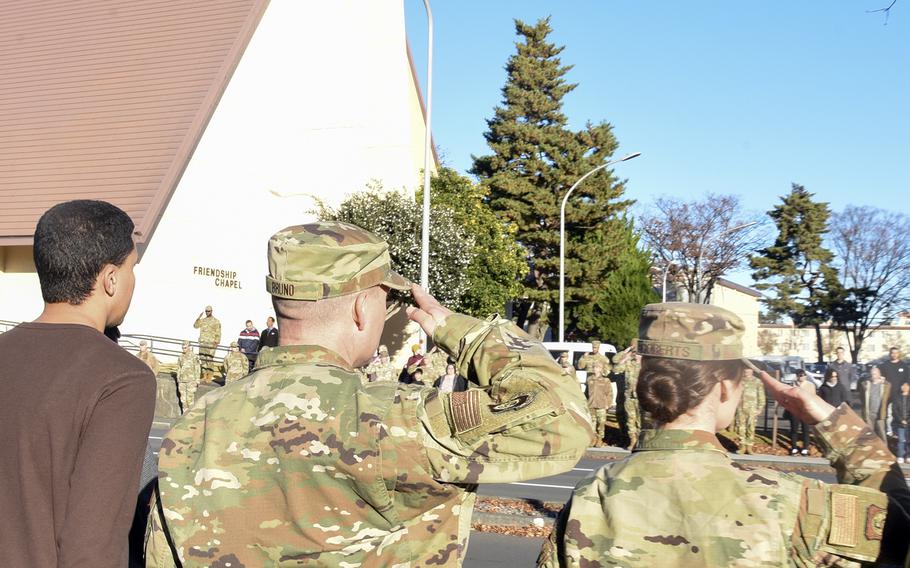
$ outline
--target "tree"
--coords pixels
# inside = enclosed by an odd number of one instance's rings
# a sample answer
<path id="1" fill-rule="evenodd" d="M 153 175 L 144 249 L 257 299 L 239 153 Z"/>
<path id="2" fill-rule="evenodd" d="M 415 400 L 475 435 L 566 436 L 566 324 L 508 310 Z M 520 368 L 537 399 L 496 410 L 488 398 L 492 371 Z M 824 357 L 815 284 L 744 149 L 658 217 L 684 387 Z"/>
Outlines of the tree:
<path id="1" fill-rule="evenodd" d="M 501 313 L 507 302 L 521 294 L 521 281 L 528 272 L 526 254 L 514 237 L 515 228 L 500 221 L 492 210 L 485 202 L 487 196 L 485 188 L 449 168 L 441 168 L 438 174 L 431 179 L 431 200 L 433 207 L 444 206 L 452 211 L 452 222 L 462 228 L 473 240 L 471 260 L 466 270 L 467 286 L 460 303 L 463 313 L 483 318 L 493 313 Z M 422 202 L 422 189 L 417 193 L 417 203 Z"/>
<path id="2" fill-rule="evenodd" d="M 568 319 L 574 322 L 577 332 L 582 336 L 595 335 L 617 346 L 628 346 L 638 333 L 638 322 L 641 309 L 645 304 L 659 301 L 649 278 L 650 261 L 648 252 L 639 249 L 639 236 L 635 233 L 632 221 L 627 219 L 624 225 L 614 224 L 609 235 L 600 234 L 605 240 L 596 245 L 615 260 L 615 266 L 610 269 L 599 287 L 593 291 L 591 302 L 575 302 L 568 306 Z"/>
<path id="3" fill-rule="evenodd" d="M 330 208 L 323 202 L 317 201 L 316 215 L 322 220 L 337 220 L 354 224 L 370 231 L 388 242 L 393 268 L 403 276 L 415 282 L 419 282 L 420 264 L 422 211 L 415 203 L 414 198 L 402 192 L 384 190 L 377 181 L 368 185 L 366 191 L 352 194 L 335 209 Z M 446 205 L 436 204 L 431 207 L 430 223 L 431 227 L 429 275 L 430 288 L 435 297 L 452 309 L 460 311 L 464 309 L 463 301 L 468 292 L 469 281 L 467 270 L 473 260 L 475 240 L 462 226 L 455 222 L 455 212 Z"/>
<path id="4" fill-rule="evenodd" d="M 777 226 L 778 234 L 773 245 L 758 251 L 750 260 L 754 280 L 761 282 L 755 286 L 760 290 L 773 290 L 776 296 L 763 300 L 770 313 L 790 317 L 796 327 L 814 326 L 816 333 L 818 361 L 824 362 L 824 347 L 822 341 L 821 324 L 828 321 L 832 308 L 832 298 L 839 294 L 840 288 L 836 271 L 831 264 L 834 255 L 822 245 L 830 213 L 827 203 L 813 201 L 814 195 L 798 184 L 792 184 L 791 192 L 781 198 L 782 202 L 767 213 Z"/>
<path id="5" fill-rule="evenodd" d="M 502 91 L 502 104 L 496 107 L 484 135 L 492 154 L 474 158 L 472 171 L 489 193 L 489 204 L 500 219 L 515 227 L 515 236 L 527 251 L 531 267 L 530 275 L 523 283 L 524 302 L 519 304 L 520 324 L 534 305 L 543 313 L 558 317 L 558 310 L 548 307 L 558 296 L 561 198 L 583 174 L 608 161 L 618 146 L 609 123 L 588 124 L 580 131 L 570 130 L 562 110 L 562 98 L 578 86 L 565 81 L 565 76 L 572 66 L 563 66 L 558 56 L 564 49 L 546 41 L 551 29 L 548 18 L 531 25 L 516 20 L 515 28 L 520 40 L 506 65 L 507 79 Z M 611 242 L 606 236 L 621 233 L 626 222 L 621 215 L 632 202 L 621 199 L 625 183 L 615 179 L 611 171 L 600 171 L 585 180 L 573 194 L 566 208 L 566 237 L 567 243 L 566 290 L 568 302 L 584 304 L 596 301 L 611 272 L 619 267 L 620 251 L 614 247 L 605 250 L 602 243 Z M 607 320 L 601 319 L 591 324 L 590 333 L 599 334 L 606 330 Z M 574 328 L 579 323 L 569 318 L 567 327 Z"/>
<path id="6" fill-rule="evenodd" d="M 838 267 L 843 287 L 834 304 L 832 315 L 834 326 L 845 333 L 853 361 L 857 362 L 864 340 L 875 330 L 888 323 L 910 303 L 910 216 L 869 207 L 847 206 L 843 212 L 834 215 L 831 225 L 830 242 L 838 256 Z"/>
<path id="7" fill-rule="evenodd" d="M 767 329 L 763 329 L 758 332 L 757 340 L 759 348 L 762 354 L 766 356 L 774 353 L 778 343 L 777 335 L 773 332 Z"/>
<path id="8" fill-rule="evenodd" d="M 718 195 L 708 194 L 703 200 L 688 200 L 664 197 L 657 200 L 649 213 L 644 216 L 640 225 L 647 245 L 658 257 L 663 268 L 669 269 L 674 280 L 682 284 L 690 301 L 709 303 L 714 285 L 723 274 L 743 266 L 752 252 L 764 242 L 764 232 L 754 226 L 750 227 L 745 225 L 758 222 L 758 218 L 743 211 L 738 197 L 731 195 Z"/>

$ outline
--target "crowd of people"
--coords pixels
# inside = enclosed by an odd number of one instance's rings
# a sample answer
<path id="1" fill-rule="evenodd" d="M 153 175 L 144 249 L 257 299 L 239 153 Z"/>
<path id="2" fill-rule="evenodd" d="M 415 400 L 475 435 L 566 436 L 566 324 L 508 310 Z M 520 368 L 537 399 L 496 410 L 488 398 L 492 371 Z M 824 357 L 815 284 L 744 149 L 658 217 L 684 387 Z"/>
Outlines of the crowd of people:
<path id="1" fill-rule="evenodd" d="M 158 458 L 158 481 L 148 503 L 148 526 L 138 558 L 147 566 L 461 566 L 467 549 L 477 484 L 513 482 L 571 471 L 599 432 L 575 376 L 530 335 L 500 317 L 482 320 L 454 312 L 392 270 L 387 243 L 361 228 L 341 222 L 320 222 L 284 228 L 269 239 L 267 285 L 281 332 L 278 346 L 260 351 L 253 373 L 199 398 L 165 435 Z M 628 457 L 597 469 L 577 484 L 541 551 L 538 566 L 676 566 L 904 564 L 908 559 L 910 491 L 889 448 L 846 403 L 835 407 L 810 391 L 784 385 L 743 357 L 744 324 L 737 315 L 716 306 L 662 302 L 642 308 L 637 341 L 613 366 L 634 365 L 636 403 L 651 419 Z M 131 219 L 120 209 L 99 201 L 72 201 L 48 209 L 36 227 L 34 253 L 45 306 L 38 318 L 0 335 L 1 430 L 8 436 L 0 451 L 0 566 L 126 566 L 129 559 L 128 537 L 155 399 L 154 375 L 147 365 L 104 337 L 103 331 L 122 322 L 132 297 L 136 253 Z M 732 423 L 751 372 L 777 402 L 813 429 L 837 473 L 838 485 L 732 462 L 716 435 Z M 407 314 L 433 341 L 446 370 L 433 389 L 420 376 L 434 358 L 415 351 L 406 368 L 410 380 L 370 380 L 357 370 L 389 355 L 378 347 L 393 289 L 411 296 Z M 596 382 L 607 368 L 596 348 L 583 363 L 591 374 L 594 397 L 607 398 Z M 183 361 L 197 375 L 205 375 L 205 361 L 189 348 Z M 454 389 L 460 374 L 467 389 Z"/>

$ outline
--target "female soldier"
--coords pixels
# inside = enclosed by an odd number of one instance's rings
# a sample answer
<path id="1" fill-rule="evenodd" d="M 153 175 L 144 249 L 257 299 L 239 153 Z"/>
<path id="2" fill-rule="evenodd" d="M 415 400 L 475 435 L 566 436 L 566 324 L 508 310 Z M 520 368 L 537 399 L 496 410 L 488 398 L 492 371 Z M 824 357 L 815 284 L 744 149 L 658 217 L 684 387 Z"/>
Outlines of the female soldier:
<path id="1" fill-rule="evenodd" d="M 898 499 L 906 499 L 909 490 L 886 447 L 845 404 L 836 409 L 813 394 L 785 386 L 755 368 L 772 395 L 794 415 L 816 426 L 817 434 L 844 485 L 828 485 L 816 480 L 731 462 L 714 434 L 730 424 L 742 393 L 742 340 L 744 325 L 738 316 L 715 306 L 671 303 L 647 305 L 641 313 L 638 348 L 643 358 L 637 389 L 640 404 L 658 422 L 658 429 L 645 431 L 631 456 L 597 471 L 577 485 L 538 561 L 540 566 L 851 566 L 878 560 L 902 562 L 907 548 L 907 513 L 896 504 L 891 505 L 884 491 L 894 492 Z"/>

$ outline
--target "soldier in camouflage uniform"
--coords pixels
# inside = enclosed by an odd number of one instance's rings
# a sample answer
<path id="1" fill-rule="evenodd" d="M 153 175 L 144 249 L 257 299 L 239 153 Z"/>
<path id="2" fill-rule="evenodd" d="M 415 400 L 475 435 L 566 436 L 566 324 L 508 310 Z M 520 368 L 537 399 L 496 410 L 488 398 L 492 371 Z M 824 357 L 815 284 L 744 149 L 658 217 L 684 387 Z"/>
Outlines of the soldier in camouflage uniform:
<path id="1" fill-rule="evenodd" d="M 600 446 L 604 445 L 607 411 L 612 405 L 613 390 L 611 380 L 603 375 L 603 364 L 599 361 L 595 361 L 591 372 L 586 379 L 586 393 L 589 410 L 594 420 L 596 436 L 595 445 Z"/>
<path id="2" fill-rule="evenodd" d="M 193 351 L 189 342 L 185 341 L 182 347 L 182 354 L 178 357 L 177 366 L 177 382 L 182 412 L 186 412 L 192 407 L 195 402 L 195 395 L 200 380 L 201 366 L 199 357 Z"/>
<path id="3" fill-rule="evenodd" d="M 450 312 L 429 295 L 391 271 L 387 244 L 359 227 L 339 222 L 323 222 L 288 228 L 270 238 L 268 287 L 279 319 L 283 345 L 261 353 L 254 372 L 244 380 L 206 394 L 170 431 L 161 445 L 159 464 L 161 514 L 153 513 L 146 548 L 148 566 L 173 566 L 165 529 L 183 566 L 267 566 L 390 567 L 459 566 L 465 556 L 477 483 L 508 482 L 551 475 L 573 468 L 593 435 L 584 399 L 573 378 L 564 377 L 546 349 L 509 321 L 493 317 L 485 321 Z M 440 347 L 456 359 L 458 371 L 479 388 L 444 394 L 431 387 L 385 381 L 362 385 L 352 369 L 365 363 L 374 352 L 385 323 L 384 305 L 389 288 L 412 291 L 417 306 L 407 312 Z"/>
<path id="4" fill-rule="evenodd" d="M 215 361 L 214 356 L 216 348 L 220 341 L 221 337 L 221 325 L 219 320 L 212 315 L 212 306 L 205 306 L 205 313 L 201 313 L 194 323 L 194 328 L 200 330 L 198 342 L 199 342 L 199 355 L 204 375 L 203 380 L 208 383 L 212 382 L 215 371 Z"/>
<path id="5" fill-rule="evenodd" d="M 587 353 L 580 358 L 578 362 L 578 370 L 589 373 L 593 371 L 593 365 L 595 362 L 599 362 L 603 365 L 604 371 L 604 375 L 608 375 L 611 371 L 611 364 L 609 358 L 600 353 L 601 341 L 594 339 L 591 341 L 592 349 L 591 353 Z"/>
<path id="6" fill-rule="evenodd" d="M 575 377 L 575 370 L 569 357 L 569 352 L 561 352 L 559 357 L 557 363 L 563 371 L 564 374 Z"/>
<path id="7" fill-rule="evenodd" d="M 160 368 L 160 364 L 154 354 L 149 350 L 147 341 L 142 339 L 139 343 L 139 350 L 137 354 L 137 357 L 149 366 L 155 376 L 157 376 Z"/>
<path id="8" fill-rule="evenodd" d="M 246 375 L 249 368 L 249 361 L 245 355 L 240 352 L 238 342 L 234 341 L 230 345 L 231 349 L 228 355 L 225 357 L 223 362 L 225 374 L 225 385 L 236 381 L 242 378 Z"/>
<path id="9" fill-rule="evenodd" d="M 394 365 L 389 356 L 388 350 L 385 345 L 380 345 L 378 350 L 379 360 L 367 367 L 366 372 L 369 377 L 371 382 L 397 382 L 399 371 Z"/>
<path id="10" fill-rule="evenodd" d="M 421 366 L 424 370 L 424 382 L 431 384 L 440 377 L 445 375 L 449 357 L 447 353 L 438 346 L 434 346 L 423 358 Z"/>
<path id="11" fill-rule="evenodd" d="M 835 409 L 814 394 L 783 385 L 763 371 L 760 376 L 770 392 L 791 412 L 814 424 L 843 485 L 833 485 L 787 473 L 732 463 L 715 435 L 731 421 L 742 390 L 740 379 L 746 361 L 741 360 L 743 324 L 738 316 L 717 306 L 670 303 L 647 305 L 641 313 L 638 350 L 644 356 L 637 390 L 644 409 L 661 422 L 659 429 L 644 431 L 636 449 L 625 459 L 603 467 L 577 485 L 538 561 L 539 566 L 706 567 L 749 566 L 855 566 L 876 560 L 901 562 L 907 550 L 908 515 L 901 507 L 891 506 L 883 487 L 901 499 L 909 490 L 885 445 L 846 404 Z"/>
<path id="12" fill-rule="evenodd" d="M 734 422 L 738 427 L 736 433 L 739 438 L 741 448 L 745 454 L 752 454 L 755 441 L 756 422 L 759 415 L 764 411 L 766 403 L 766 397 L 763 384 L 759 378 L 755 377 L 751 369 L 746 368 L 744 372 L 742 397 L 738 406 Z"/>
<path id="13" fill-rule="evenodd" d="M 623 407 L 626 415 L 626 430 L 630 439 L 629 450 L 633 449 L 637 443 L 642 424 L 641 411 L 637 396 L 636 387 L 641 365 L 641 356 L 630 347 L 623 352 L 614 368 L 614 373 L 623 373 L 625 378 L 624 399 Z"/>

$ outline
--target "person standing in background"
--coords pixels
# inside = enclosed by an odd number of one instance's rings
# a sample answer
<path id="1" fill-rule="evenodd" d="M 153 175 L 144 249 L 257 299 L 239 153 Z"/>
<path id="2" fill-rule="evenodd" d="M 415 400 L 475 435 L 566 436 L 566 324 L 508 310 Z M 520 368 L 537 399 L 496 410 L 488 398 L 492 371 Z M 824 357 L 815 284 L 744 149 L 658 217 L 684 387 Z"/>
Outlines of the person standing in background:
<path id="1" fill-rule="evenodd" d="M 818 390 L 818 395 L 826 402 L 836 407 L 843 403 L 850 405 L 850 391 L 840 383 L 837 371 L 829 366 L 825 373 L 825 381 Z"/>
<path id="2" fill-rule="evenodd" d="M 230 351 L 224 359 L 223 363 L 225 376 L 225 385 L 235 382 L 247 375 L 249 371 L 249 365 L 247 357 L 241 351 L 237 341 L 230 343 Z"/>
<path id="3" fill-rule="evenodd" d="M 252 372 L 258 354 L 260 341 L 260 334 L 253 324 L 252 319 L 245 322 L 246 327 L 240 333 L 237 341 L 240 351 L 245 355 L 248 360 L 248 366 L 247 373 Z"/>
<path id="4" fill-rule="evenodd" d="M 849 393 L 853 386 L 857 381 L 856 372 L 851 362 L 845 359 L 845 350 L 842 346 L 836 348 L 836 359 L 828 364 L 828 368 L 833 368 L 837 373 L 840 384 L 844 386 Z"/>
<path id="5" fill-rule="evenodd" d="M 792 413 L 786 412 L 785 415 L 789 418 L 791 427 L 791 455 L 795 455 L 800 454 L 807 457 L 809 453 L 810 437 L 810 425 L 806 422 L 801 420 Z M 796 377 L 796 386 L 800 389 L 812 395 L 816 395 L 816 388 L 813 382 L 807 378 L 806 372 L 802 369 L 797 369 L 795 373 Z M 802 445 L 801 449 L 797 445 L 797 438 L 801 435 Z"/>
<path id="6" fill-rule="evenodd" d="M 155 356 L 150 350 L 146 340 L 141 340 L 139 344 L 139 350 L 137 354 L 138 358 L 149 366 L 155 376 L 157 376 L 160 367 L 160 363 Z"/>
<path id="7" fill-rule="evenodd" d="M 758 416 L 764 411 L 766 404 L 766 398 L 763 384 L 754 374 L 751 369 L 746 368 L 743 372 L 742 384 L 743 388 L 742 396 L 737 411 L 737 419 L 740 427 L 738 433 L 743 453 L 752 454 L 755 441 L 755 435 Z"/>
<path id="8" fill-rule="evenodd" d="M 878 366 L 882 374 L 891 386 L 893 391 L 905 382 L 910 382 L 910 365 L 902 359 L 900 350 L 896 347 L 891 347 L 889 351 L 889 359 L 879 364 Z"/>
<path id="9" fill-rule="evenodd" d="M 456 368 L 455 364 L 450 363 L 446 367 L 445 373 L 434 382 L 433 386 L 441 392 L 446 392 L 448 393 L 466 391 L 468 387 L 467 382 L 465 378 L 457 374 Z"/>
<path id="10" fill-rule="evenodd" d="M 128 535 L 136 504 L 144 453 L 155 407 L 156 382 L 148 366 L 104 336 L 103 330 L 122 324 L 129 308 L 135 285 L 134 267 L 139 259 L 133 240 L 134 223 L 124 211 L 104 201 L 77 200 L 58 204 L 43 214 L 35 229 L 33 255 L 45 308 L 35 322 L 23 323 L 0 336 L 0 389 L 0 429 L 4 436 L 0 456 L 0 566 L 23 567 L 85 566 L 121 568 L 128 563 Z"/>
<path id="11" fill-rule="evenodd" d="M 221 325 L 219 320 L 212 315 L 214 309 L 209 304 L 194 323 L 194 328 L 200 330 L 198 342 L 199 344 L 199 357 L 203 373 L 203 381 L 210 384 L 213 379 L 215 370 L 215 364 L 214 357 L 215 351 L 221 339 Z"/>
<path id="12" fill-rule="evenodd" d="M 259 344 L 257 349 L 260 351 L 265 347 L 277 347 L 279 343 L 279 330 L 275 326 L 275 319 L 268 316 L 266 328 L 261 333 Z"/>
<path id="13" fill-rule="evenodd" d="M 879 368 L 874 366 L 870 370 L 870 379 L 860 383 L 862 404 L 861 411 L 862 417 L 874 432 L 883 440 L 887 440 L 886 429 L 887 411 L 888 405 L 891 400 L 891 385 L 885 381 Z"/>
<path id="14" fill-rule="evenodd" d="M 182 348 L 182 354 L 178 357 L 177 366 L 177 382 L 181 408 L 183 413 L 187 412 L 195 402 L 195 394 L 197 390 L 200 379 L 201 369 L 201 363 L 199 358 L 193 351 L 189 341 L 184 341 Z"/>
<path id="15" fill-rule="evenodd" d="M 892 413 L 893 419 L 892 426 L 898 439 L 896 451 L 898 463 L 907 463 L 910 459 L 910 383 L 905 382 L 901 384 L 900 389 L 893 400 L 892 407 Z"/>
<path id="16" fill-rule="evenodd" d="M 586 380 L 586 394 L 589 411 L 595 423 L 596 440 L 594 445 L 601 446 L 605 444 L 605 432 L 608 409 L 612 406 L 613 392 L 611 381 L 604 374 L 604 368 L 602 362 L 598 360 L 592 363 L 592 369 L 588 374 Z"/>

